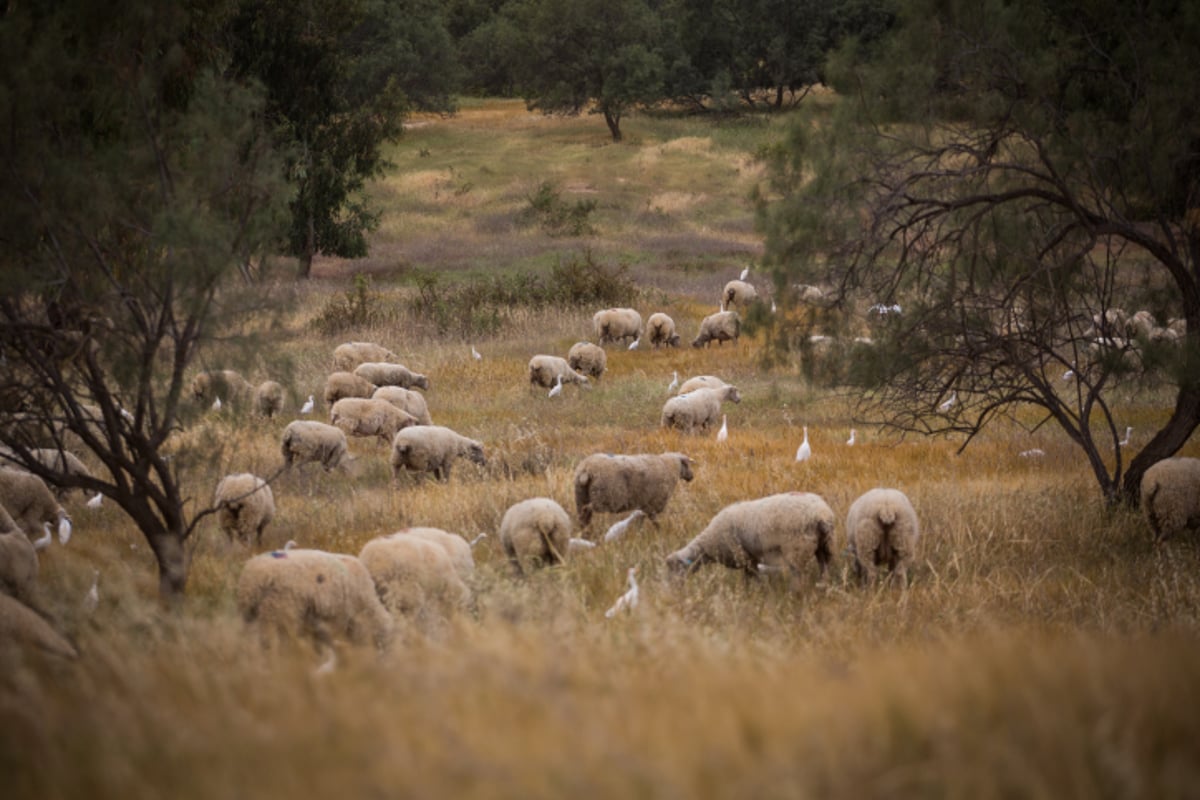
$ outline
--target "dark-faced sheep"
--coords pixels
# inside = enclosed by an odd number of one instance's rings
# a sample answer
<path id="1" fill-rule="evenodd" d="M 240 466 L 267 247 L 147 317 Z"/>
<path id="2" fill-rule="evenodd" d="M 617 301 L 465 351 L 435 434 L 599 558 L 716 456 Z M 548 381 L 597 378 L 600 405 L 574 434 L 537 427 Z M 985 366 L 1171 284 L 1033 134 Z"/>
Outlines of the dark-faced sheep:
<path id="1" fill-rule="evenodd" d="M 664 312 L 655 312 L 647 319 L 646 332 L 653 350 L 663 346 L 679 347 L 680 343 L 680 338 L 677 332 L 674 320 Z"/>
<path id="2" fill-rule="evenodd" d="M 603 348 L 589 342 L 577 342 L 568 351 L 567 360 L 569 367 L 580 374 L 585 375 L 597 380 L 603 375 L 607 365 L 607 355 Z"/>

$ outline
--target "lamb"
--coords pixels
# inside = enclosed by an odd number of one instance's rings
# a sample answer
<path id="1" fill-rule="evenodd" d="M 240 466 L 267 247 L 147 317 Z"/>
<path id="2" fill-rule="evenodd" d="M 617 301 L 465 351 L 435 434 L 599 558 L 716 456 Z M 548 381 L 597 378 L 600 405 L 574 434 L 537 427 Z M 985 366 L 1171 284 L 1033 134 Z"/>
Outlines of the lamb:
<path id="1" fill-rule="evenodd" d="M 37 554 L 32 542 L 20 529 L 4 507 L 0 505 L 0 593 L 10 596 L 28 605 L 34 605 L 39 565 Z"/>
<path id="2" fill-rule="evenodd" d="M 567 361 L 570 368 L 579 373 L 598 380 L 605 371 L 607 363 L 607 356 L 603 348 L 589 342 L 580 341 L 573 345 L 568 352 Z"/>
<path id="3" fill-rule="evenodd" d="M 69 539 L 71 531 L 70 518 L 41 478 L 25 471 L 8 467 L 0 467 L 0 501 L 17 525 L 31 540 L 40 537 L 43 532 L 49 532 L 52 526 L 57 528 L 60 541 L 64 543 Z"/>
<path id="4" fill-rule="evenodd" d="M 263 531 L 274 518 L 276 511 L 272 489 L 265 480 L 250 473 L 236 473 L 222 477 L 215 491 L 213 505 L 219 509 L 218 516 L 219 527 L 227 536 L 231 544 L 235 537 L 241 543 L 248 544 L 252 533 L 255 538 L 255 544 L 261 547 Z"/>
<path id="5" fill-rule="evenodd" d="M 1176 457 L 1162 460 L 1151 466 L 1143 476 L 1140 489 L 1142 507 L 1154 535 L 1154 544 L 1160 545 L 1172 537 L 1183 534 L 1185 530 L 1200 531 L 1200 459 L 1188 457 Z"/>
<path id="6" fill-rule="evenodd" d="M 877 566 L 886 564 L 891 573 L 891 579 L 907 586 L 907 572 L 915 557 L 919 536 L 919 526 L 915 510 L 904 493 L 896 489 L 878 488 L 864 493 L 851 504 L 846 521 L 848 544 L 855 561 L 855 572 L 862 585 L 875 582 Z"/>
<path id="7" fill-rule="evenodd" d="M 426 622 L 446 617 L 469 601 L 470 594 L 451 557 L 442 545 L 418 535 L 400 533 L 369 540 L 361 550 L 359 559 L 371 575 L 379 598 L 384 607 L 394 615 L 413 618 Z"/>
<path id="8" fill-rule="evenodd" d="M 358 365 L 368 362 L 376 362 L 399 363 L 400 359 L 391 351 L 377 344 L 368 342 L 349 342 L 337 346 L 333 352 L 333 366 L 336 371 L 352 372 Z"/>
<path id="9" fill-rule="evenodd" d="M 470 581 L 474 575 L 475 565 L 471 545 L 464 537 L 437 528 L 429 527 L 414 527 L 402 529 L 392 536 L 411 535 L 435 543 L 444 549 L 451 560 L 460 578 L 465 582 Z"/>
<path id="10" fill-rule="evenodd" d="M 343 638 L 355 645 L 372 643 L 382 650 L 391 638 L 393 620 L 378 598 L 375 585 L 366 567 L 354 556 L 307 549 L 291 549 L 264 553 L 250 558 L 245 564 L 236 585 L 236 603 L 244 622 L 259 626 L 265 642 L 270 633 L 295 636 L 303 633 L 311 636 L 321 645 L 330 645 L 335 638 Z"/>
<path id="11" fill-rule="evenodd" d="M 671 317 L 661 312 L 655 312 L 647 320 L 646 330 L 652 347 L 656 349 L 660 346 L 667 346 L 678 347 L 680 343 L 680 338 L 677 332 L 675 323 Z"/>
<path id="12" fill-rule="evenodd" d="M 662 409 L 661 422 L 662 427 L 673 427 L 688 433 L 698 429 L 705 430 L 719 418 L 721 411 L 721 403 L 728 401 L 740 403 L 741 398 L 736 386 L 727 385 L 720 388 L 702 388 L 683 394 L 668 398 Z"/>
<path id="13" fill-rule="evenodd" d="M 699 534 L 684 547 L 668 555 L 665 562 L 672 573 L 687 574 L 710 562 L 741 570 L 749 577 L 758 577 L 760 563 L 768 570 L 789 569 L 794 589 L 798 587 L 803 566 L 811 557 L 817 561 L 820 578 L 825 577 L 831 559 L 835 519 L 833 511 L 819 495 L 802 492 L 789 492 L 735 503 L 722 509 Z"/>
<path id="14" fill-rule="evenodd" d="M 686 394 L 701 388 L 721 388 L 728 385 L 725 381 L 717 377 L 709 375 L 691 377 L 678 388 L 677 394 L 681 395 Z"/>
<path id="15" fill-rule="evenodd" d="M 452 460 L 462 455 L 479 465 L 486 466 L 486 460 L 481 443 L 461 435 L 447 427 L 430 425 L 408 427 L 398 432 L 393 441 L 391 459 L 394 477 L 398 477 L 402 470 L 418 472 L 432 472 L 438 481 L 449 480 Z"/>
<path id="16" fill-rule="evenodd" d="M 297 463 L 319 462 L 327 472 L 350 461 L 346 434 L 339 428 L 319 422 L 306 420 L 297 420 L 290 423 L 283 432 L 281 449 L 287 467 Z"/>
<path id="17" fill-rule="evenodd" d="M 577 465 L 574 475 L 575 499 L 578 517 L 582 528 L 587 528 L 594 512 L 620 513 L 640 509 L 653 521 L 665 508 L 679 480 L 693 481 L 692 461 L 686 455 L 675 451 L 661 454 L 613 455 L 599 453 L 588 456 Z"/>
<path id="18" fill-rule="evenodd" d="M 199 373 L 193 379 L 190 385 L 190 390 L 194 399 L 203 404 L 219 399 L 226 403 L 234 403 L 251 400 L 255 390 L 237 371 L 226 369 Z"/>
<path id="19" fill-rule="evenodd" d="M 0 650 L 6 650 L 19 646 L 29 647 L 66 660 L 74 660 L 78 658 L 78 651 L 64 636 L 56 631 L 43 617 L 20 601 L 0 593 Z"/>
<path id="20" fill-rule="evenodd" d="M 721 311 L 728 311 L 735 305 L 741 308 L 746 308 L 757 299 L 757 290 L 750 284 L 741 280 L 731 280 L 725 285 L 721 297 Z"/>
<path id="21" fill-rule="evenodd" d="M 253 406 L 256 414 L 271 418 L 282 411 L 285 401 L 285 392 L 283 386 L 274 380 L 266 380 L 255 387 L 253 395 Z"/>
<path id="22" fill-rule="evenodd" d="M 338 371 L 330 374 L 326 380 L 323 396 L 327 405 L 331 406 L 339 400 L 348 397 L 370 398 L 376 389 L 375 385 L 369 381 L 351 372 Z"/>
<path id="23" fill-rule="evenodd" d="M 430 387 L 430 382 L 427 376 L 412 371 L 402 364 L 381 362 L 364 362 L 353 369 L 353 374 L 368 381 L 376 386 L 397 386 L 408 389 L 417 388 L 428 391 Z"/>
<path id="24" fill-rule="evenodd" d="M 740 318 L 736 311 L 722 311 L 709 315 L 703 319 L 697 336 L 692 342 L 692 346 L 698 348 L 706 345 L 710 342 L 716 340 L 720 346 L 727 340 L 736 343 L 740 335 Z"/>
<path id="25" fill-rule="evenodd" d="M 330 415 L 330 422 L 348 435 L 359 436 L 375 436 L 386 444 L 390 444 L 399 430 L 417 424 L 417 418 L 384 399 L 351 397 L 338 400 L 333 405 Z"/>
<path id="26" fill-rule="evenodd" d="M 425 398 L 420 392 L 397 386 L 379 386 L 372 395 L 372 398 L 385 400 L 415 418 L 419 425 L 431 425 L 432 421 Z"/>
<path id="27" fill-rule="evenodd" d="M 642 317 L 636 310 L 629 308 L 611 308 L 596 312 L 593 316 L 593 330 L 600 346 L 610 342 L 622 342 L 626 339 L 639 340 L 642 329 Z"/>
<path id="28" fill-rule="evenodd" d="M 560 357 L 547 355 L 536 355 L 528 362 L 530 387 L 537 385 L 546 388 L 553 387 L 561 376 L 562 383 L 575 383 L 584 385 L 588 384 L 588 378 L 574 370 L 570 365 L 567 360 Z"/>
<path id="29" fill-rule="evenodd" d="M 509 508 L 502 517 L 499 533 L 501 544 L 516 573 L 522 575 L 535 568 L 565 562 L 568 553 L 571 525 L 567 512 L 555 500 L 545 497 L 537 497 L 520 501 Z"/>

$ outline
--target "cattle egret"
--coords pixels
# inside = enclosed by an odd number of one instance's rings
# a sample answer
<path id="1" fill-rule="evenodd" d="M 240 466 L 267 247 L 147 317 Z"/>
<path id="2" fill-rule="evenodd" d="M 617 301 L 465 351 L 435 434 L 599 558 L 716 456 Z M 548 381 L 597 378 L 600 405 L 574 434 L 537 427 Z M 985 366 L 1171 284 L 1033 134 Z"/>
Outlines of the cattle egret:
<path id="1" fill-rule="evenodd" d="M 1028 449 L 1019 453 L 1019 457 L 1030 458 L 1039 458 L 1044 456 L 1045 452 L 1039 448 Z"/>
<path id="2" fill-rule="evenodd" d="M 314 407 L 314 399 L 313 395 L 309 395 L 307 399 L 301 408 L 299 413 L 307 415 L 312 412 Z"/>
<path id="3" fill-rule="evenodd" d="M 83 604 L 84 611 L 88 614 L 94 613 L 99 603 L 98 582 L 98 577 L 99 573 L 98 569 L 93 569 L 93 581 L 84 599 Z"/>
<path id="4" fill-rule="evenodd" d="M 629 568 L 627 573 L 629 589 L 623 594 L 605 614 L 606 618 L 612 618 L 617 614 L 625 610 L 632 611 L 637 608 L 639 597 L 639 591 L 636 579 L 637 566 Z"/>
<path id="5" fill-rule="evenodd" d="M 946 412 L 956 403 L 956 391 L 952 391 L 951 396 L 938 406 L 940 412 Z"/>
<path id="6" fill-rule="evenodd" d="M 568 553 L 574 554 L 582 551 L 596 548 L 596 543 L 583 538 L 573 537 L 568 540 Z"/>
<path id="7" fill-rule="evenodd" d="M 1126 429 L 1124 437 L 1119 443 L 1119 446 L 1125 447 L 1130 443 L 1131 435 L 1133 429 L 1130 425 Z"/>
<path id="8" fill-rule="evenodd" d="M 771 313 L 773 314 L 777 312 L 777 308 L 776 303 L 774 299 L 772 299 L 771 306 Z"/>
<path id="9" fill-rule="evenodd" d="M 804 437 L 801 444 L 798 448 L 795 459 L 798 462 L 802 462 L 808 460 L 811 456 L 811 448 L 808 439 L 807 426 L 803 426 L 803 433 Z"/>
<path id="10" fill-rule="evenodd" d="M 630 351 L 638 349 L 640 342 L 640 338 L 633 341 L 628 347 Z"/>
<path id="11" fill-rule="evenodd" d="M 718 442 L 724 442 L 728 439 L 727 416 L 723 414 L 722 425 L 716 436 Z"/>
<path id="12" fill-rule="evenodd" d="M 551 398 L 561 394 L 563 386 L 562 381 L 562 375 L 558 374 L 555 386 L 551 388 L 547 396 Z"/>
<path id="13" fill-rule="evenodd" d="M 641 518 L 646 516 L 642 509 L 637 509 L 627 517 L 615 523 L 608 529 L 603 538 L 605 542 L 615 541 L 625 535 L 629 530 L 632 524 Z"/>
<path id="14" fill-rule="evenodd" d="M 746 266 L 743 270 L 740 275 L 740 280 L 744 281 L 749 277 L 750 268 Z"/>
<path id="15" fill-rule="evenodd" d="M 1062 378 L 1063 381 L 1070 381 L 1075 377 L 1075 373 L 1072 369 L 1068 369 L 1063 373 Z"/>
<path id="16" fill-rule="evenodd" d="M 87 508 L 92 509 L 99 509 L 101 506 L 103 498 L 102 494 L 98 492 L 95 496 L 89 499 L 86 503 Z"/>
<path id="17" fill-rule="evenodd" d="M 671 381 L 668 386 L 668 394 L 673 394 L 679 385 L 678 375 L 677 371 L 673 371 L 673 377 Z"/>
<path id="18" fill-rule="evenodd" d="M 64 515 L 59 522 L 57 531 L 60 544 L 65 545 L 69 542 L 72 532 L 72 528 L 70 520 Z"/>
<path id="19" fill-rule="evenodd" d="M 473 548 L 489 535 L 485 532 L 481 532 L 468 543 Z"/>
<path id="20" fill-rule="evenodd" d="M 337 664 L 336 651 L 331 649 L 328 658 L 314 669 L 313 676 L 321 676 L 331 674 L 334 670 Z"/>
<path id="21" fill-rule="evenodd" d="M 220 397 L 216 397 L 211 407 L 213 411 L 218 412 L 221 410 L 222 404 Z"/>
<path id="22" fill-rule="evenodd" d="M 856 430 L 852 428 L 850 432 L 850 435 L 846 443 L 849 447 L 855 445 L 856 441 Z"/>
<path id="23" fill-rule="evenodd" d="M 33 541 L 33 546 L 39 551 L 49 547 L 53 540 L 50 524 L 45 522 L 43 526 L 44 535 Z"/>
<path id="24" fill-rule="evenodd" d="M 471 348 L 471 354 L 473 359 L 479 361 L 477 360 L 482 360 L 482 356 L 473 345 Z"/>
<path id="25" fill-rule="evenodd" d="M 286 552 L 298 546 L 296 540 L 288 540 L 283 547 L 283 551 Z"/>

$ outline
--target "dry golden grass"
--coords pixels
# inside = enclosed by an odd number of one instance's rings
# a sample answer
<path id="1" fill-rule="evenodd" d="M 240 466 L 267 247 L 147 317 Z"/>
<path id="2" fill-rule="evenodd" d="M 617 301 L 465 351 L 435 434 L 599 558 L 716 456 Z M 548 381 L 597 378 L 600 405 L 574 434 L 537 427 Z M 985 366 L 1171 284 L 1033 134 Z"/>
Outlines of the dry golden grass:
<path id="1" fill-rule="evenodd" d="M 849 400 L 805 383 L 796 365 L 761 370 L 757 341 L 703 350 L 609 350 L 609 372 L 589 390 L 569 386 L 557 400 L 527 385 L 526 364 L 538 352 L 559 354 L 590 333 L 590 310 L 512 311 L 502 335 L 476 342 L 441 340 L 404 309 L 411 288 L 379 280 L 375 291 L 396 312 L 389 323 L 332 336 L 315 335 L 306 323 L 346 284 L 329 262 L 324 277 L 301 289 L 270 354 L 251 360 L 253 380 L 286 368 L 293 403 L 282 419 L 264 422 L 227 412 L 203 415 L 172 442 L 196 510 L 208 501 L 220 475 L 237 469 L 268 473 L 279 463 L 278 436 L 304 396 L 319 393 L 334 345 L 353 338 L 384 343 L 434 382 L 427 396 L 433 419 L 485 442 L 489 466 L 457 463 L 450 482 L 392 480 L 382 445 L 353 439 L 353 474 L 300 468 L 274 484 L 279 513 L 265 540 L 355 553 L 372 537 L 416 523 L 487 538 L 476 550 L 475 604 L 470 610 L 432 630 L 403 630 L 387 654 L 342 649 L 333 674 L 313 674 L 320 658 L 305 644 L 264 653 L 238 620 L 232 591 L 247 550 L 228 546 L 208 518 L 196 538 L 187 600 L 177 614 L 158 609 L 152 558 L 131 523 L 109 504 L 89 513 L 80 497 L 67 500 L 78 531 L 68 548 L 51 547 L 41 562 L 44 603 L 84 653 L 78 663 L 62 665 L 0 649 L 0 765 L 5 798 L 302 796 L 559 797 L 1192 797 L 1200 783 L 1200 546 L 1187 540 L 1155 552 L 1139 515 L 1105 510 L 1080 455 L 1054 430 L 996 426 L 959 457 L 957 440 L 892 439 L 859 426 L 857 446 L 844 445 L 852 424 Z M 909 589 L 852 583 L 840 524 L 832 575 L 818 586 L 815 571 L 795 595 L 780 580 L 754 581 L 713 566 L 680 583 L 669 580 L 662 561 L 729 502 L 797 488 L 821 493 L 841 517 L 858 493 L 883 484 L 908 492 L 924 526 L 922 547 Z M 512 578 L 494 536 L 504 509 L 527 496 L 549 495 L 573 512 L 572 468 L 587 453 L 684 450 L 698 462 L 695 481 L 679 486 L 658 526 L 649 526 L 522 582 Z M 671 373 L 720 375 L 740 386 L 744 402 L 728 406 L 729 441 L 661 430 L 657 423 Z M 671 272 L 637 304 L 643 315 L 665 307 L 688 340 L 739 263 L 731 256 L 721 268 Z M 528 119 L 504 104 L 488 104 L 453 123 L 484 132 L 508 125 L 502 146 L 532 130 L 574 148 L 569 122 Z M 1168 396 L 1154 393 L 1126 399 L 1119 411 L 1142 434 L 1163 415 Z M 634 615 L 605 619 L 631 565 L 639 566 L 643 600 Z M 707 147 L 629 144 L 630 165 L 644 152 L 706 154 Z M 91 617 L 81 609 L 93 565 L 101 570 L 101 603 Z M 414 191 L 442 173 L 423 166 L 390 179 Z M 806 424 L 815 456 L 802 465 L 792 459 Z M 1017 455 L 1033 446 L 1047 453 L 1035 461 Z M 617 518 L 599 514 L 596 535 Z"/>

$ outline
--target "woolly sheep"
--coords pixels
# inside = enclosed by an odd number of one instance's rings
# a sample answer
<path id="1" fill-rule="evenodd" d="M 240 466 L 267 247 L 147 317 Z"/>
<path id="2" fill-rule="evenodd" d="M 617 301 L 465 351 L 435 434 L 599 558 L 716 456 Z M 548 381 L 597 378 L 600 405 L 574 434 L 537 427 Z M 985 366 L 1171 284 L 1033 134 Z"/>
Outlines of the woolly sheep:
<path id="1" fill-rule="evenodd" d="M 410 527 L 397 532 L 392 536 L 400 536 L 405 535 L 414 536 L 435 543 L 445 550 L 461 579 L 465 582 L 471 580 L 474 574 L 475 566 L 471 545 L 466 539 L 461 536 L 441 529 L 430 527 Z"/>
<path id="2" fill-rule="evenodd" d="M 824 292 L 820 287 L 807 284 L 794 284 L 794 288 L 798 300 L 803 303 L 812 304 L 819 303 L 824 297 Z"/>
<path id="3" fill-rule="evenodd" d="M 333 366 L 336 371 L 352 372 L 359 364 L 370 362 L 377 362 L 399 363 L 400 359 L 391 351 L 377 344 L 368 342 L 349 342 L 337 346 L 333 352 Z"/>
<path id="4" fill-rule="evenodd" d="M 373 644 L 380 648 L 386 647 L 391 635 L 393 620 L 378 598 L 375 585 L 366 567 L 354 556 L 309 549 L 291 549 L 264 553 L 247 560 L 238 579 L 236 590 L 237 607 L 245 623 L 259 626 L 265 642 L 269 634 L 297 636 L 303 634 L 313 637 L 319 644 L 328 645 L 336 638 L 343 638 L 353 644 Z"/>
<path id="5" fill-rule="evenodd" d="M 70 518 L 41 478 L 30 473 L 9 467 L 0 467 L 0 501 L 15 522 L 30 539 L 37 539 L 45 530 L 56 527 L 62 540 L 70 536 Z"/>
<path id="6" fill-rule="evenodd" d="M 395 534 L 369 540 L 359 553 L 359 559 L 371 575 L 381 604 L 392 614 L 427 622 L 446 617 L 469 601 L 470 594 L 446 549 L 438 543 L 422 537 L 408 534 Z"/>
<path id="7" fill-rule="evenodd" d="M 722 311 L 709 315 L 703 319 L 697 336 L 692 342 L 692 346 L 698 348 L 706 345 L 712 341 L 717 341 L 720 346 L 726 341 L 733 341 L 735 345 L 740 335 L 740 318 L 736 311 Z"/>
<path id="8" fill-rule="evenodd" d="M 717 377 L 709 375 L 703 375 L 690 378 L 683 383 L 678 389 L 677 394 L 681 395 L 686 394 L 701 388 L 721 388 L 730 384 Z"/>
<path id="9" fill-rule="evenodd" d="M 907 584 L 907 571 L 915 556 L 919 537 L 919 526 L 915 510 L 904 493 L 896 489 L 878 488 L 864 493 L 851 504 L 846 521 L 848 544 L 855 561 L 855 571 L 861 584 L 874 583 L 877 567 L 886 564 L 894 581 Z"/>
<path id="10" fill-rule="evenodd" d="M 418 424 L 425 425 L 431 425 L 432 421 L 425 398 L 420 392 L 397 386 L 381 386 L 372 394 L 372 398 L 385 400 L 415 418 Z"/>
<path id="11" fill-rule="evenodd" d="M 34 448 L 29 451 L 36 462 L 47 469 L 68 477 L 93 477 L 93 473 L 82 461 L 79 457 L 69 450 L 54 448 Z M 27 471 L 21 464 L 10 459 L 13 454 L 11 449 L 4 447 L 0 447 L 0 465 Z M 65 493 L 59 486 L 55 485 L 51 487 L 57 497 L 62 497 Z"/>
<path id="12" fill-rule="evenodd" d="M 1174 536 L 1183 534 L 1185 530 L 1200 531 L 1200 459 L 1188 457 L 1176 457 L 1162 460 L 1151 466 L 1143 476 L 1140 489 L 1142 507 L 1154 535 L 1154 542 L 1159 545 Z"/>
<path id="13" fill-rule="evenodd" d="M 611 308 L 596 312 L 593 316 L 593 329 L 598 342 L 602 346 L 607 343 L 614 342 L 622 342 L 626 339 L 633 340 L 639 339 L 642 331 L 642 317 L 636 310 L 629 308 Z"/>
<path id="14" fill-rule="evenodd" d="M 573 345 L 568 352 L 567 361 L 570 368 L 579 373 L 598 380 L 605 371 L 607 363 L 607 355 L 603 348 L 589 342 L 580 341 Z M 564 375 L 564 381 L 568 380 Z"/>
<path id="15" fill-rule="evenodd" d="M 397 386 L 408 389 L 417 388 L 428 391 L 430 387 L 430 382 L 427 376 L 412 371 L 402 364 L 381 362 L 366 362 L 359 365 L 353 370 L 353 374 L 377 386 Z"/>
<path id="16" fill-rule="evenodd" d="M 331 406 L 340 399 L 349 397 L 370 398 L 376 389 L 374 384 L 351 372 L 338 371 L 330 374 L 326 380 L 323 396 L 326 404 Z"/>
<path id="17" fill-rule="evenodd" d="M 218 508 L 218 519 L 220 530 L 224 532 L 231 543 L 235 539 L 244 544 L 248 544 L 253 533 L 256 545 L 261 546 L 263 531 L 274 518 L 276 511 L 272 489 L 264 479 L 249 473 L 236 473 L 224 476 L 218 484 L 214 496 L 213 505 Z"/>
<path id="18" fill-rule="evenodd" d="M 752 285 L 741 280 L 731 280 L 725 285 L 721 297 L 721 311 L 728 311 L 734 306 L 746 308 L 757 299 L 757 291 Z"/>
<path id="19" fill-rule="evenodd" d="M 253 396 L 253 407 L 257 414 L 270 418 L 281 412 L 285 402 L 285 392 L 283 386 L 274 380 L 265 380 L 255 388 Z"/>
<path id="20" fill-rule="evenodd" d="M 226 369 L 198 373 L 193 379 L 190 385 L 190 390 L 194 399 L 201 403 L 208 403 L 218 398 L 227 403 L 235 403 L 253 398 L 254 389 L 237 371 Z"/>
<path id="21" fill-rule="evenodd" d="M 664 404 L 661 417 L 661 426 L 677 428 L 685 432 L 691 432 L 696 429 L 705 430 L 720 417 L 722 403 L 728 401 L 740 403 L 740 395 L 736 387 L 731 384 L 718 388 L 703 388 L 669 398 Z"/>
<path id="22" fill-rule="evenodd" d="M 571 525 L 567 512 L 554 500 L 546 497 L 537 497 L 520 501 L 509 508 L 503 516 L 499 531 L 501 544 L 516 573 L 525 574 L 534 568 L 565 562 L 568 553 Z"/>
<path id="23" fill-rule="evenodd" d="M 359 436 L 375 436 L 386 444 L 390 444 L 398 431 L 406 427 L 417 424 L 415 417 L 386 400 L 382 399 L 351 397 L 340 399 L 333 404 L 330 414 L 330 422 L 348 435 Z"/>
<path id="24" fill-rule="evenodd" d="M 790 571 L 794 587 L 798 586 L 802 568 L 811 559 L 816 559 L 820 577 L 824 579 L 832 553 L 832 540 L 835 527 L 834 512 L 819 495 L 802 492 L 789 492 L 735 503 L 722 509 L 700 533 L 685 546 L 667 556 L 666 563 L 671 572 L 679 574 L 689 573 L 710 562 L 741 570 L 749 577 L 757 577 L 760 563 L 770 569 L 786 569 Z"/>
<path id="25" fill-rule="evenodd" d="M 398 432 L 393 441 L 391 459 L 394 477 L 398 477 L 402 470 L 417 472 L 432 472 L 438 481 L 447 481 L 450 475 L 452 460 L 462 455 L 479 465 L 486 466 L 486 460 L 481 443 L 461 435 L 445 426 L 409 426 Z"/>
<path id="26" fill-rule="evenodd" d="M 585 385 L 589 382 L 587 377 L 575 371 L 565 359 L 560 357 L 547 355 L 536 355 L 529 361 L 529 379 L 531 387 L 535 385 L 547 388 L 552 387 L 561 375 L 562 383 L 576 383 Z"/>
<path id="27" fill-rule="evenodd" d="M 31 606 L 35 597 L 39 564 L 37 554 L 32 542 L 20 529 L 4 507 L 0 505 L 0 593 L 13 597 Z"/>
<path id="28" fill-rule="evenodd" d="M 576 507 L 581 527 L 587 528 L 594 512 L 620 513 L 640 509 L 653 521 L 665 508 L 679 480 L 689 481 L 693 479 L 692 463 L 686 454 L 669 452 L 661 454 L 614 455 L 600 453 L 591 455 L 579 462 L 574 473 L 574 487 Z"/>
<path id="29" fill-rule="evenodd" d="M 651 345 L 655 350 L 660 346 L 667 346 L 678 347 L 680 343 L 680 338 L 677 332 L 675 323 L 671 317 L 662 312 L 655 312 L 647 319 L 646 330 Z"/>
<path id="30" fill-rule="evenodd" d="M 78 651 L 66 638 L 55 630 L 43 617 L 20 601 L 0 593 L 0 651 L 21 647 L 32 648 L 63 659 L 74 660 L 78 658 Z"/>
<path id="31" fill-rule="evenodd" d="M 348 446 L 345 433 L 339 428 L 316 421 L 297 420 L 290 423 L 283 432 L 281 449 L 287 467 L 297 463 L 318 462 L 327 470 L 331 470 L 349 461 Z"/>

